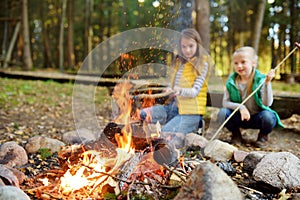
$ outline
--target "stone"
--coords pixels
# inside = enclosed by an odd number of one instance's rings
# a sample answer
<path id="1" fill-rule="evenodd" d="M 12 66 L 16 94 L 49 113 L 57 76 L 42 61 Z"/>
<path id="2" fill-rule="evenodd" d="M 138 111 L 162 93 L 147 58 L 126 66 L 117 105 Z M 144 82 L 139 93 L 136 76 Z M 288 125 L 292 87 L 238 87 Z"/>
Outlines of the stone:
<path id="1" fill-rule="evenodd" d="M 250 153 L 245 157 L 245 158 L 243 162 L 243 169 L 251 175 L 252 175 L 253 171 L 254 170 L 256 166 L 267 153 L 266 152 L 254 151 Z"/>
<path id="2" fill-rule="evenodd" d="M 239 189 L 230 177 L 223 171 L 218 167 L 214 164 L 209 161 L 204 161 L 197 165 L 196 167 L 191 173 L 185 184 L 181 188 L 174 200 L 180 200 L 203 199 L 213 199 L 232 200 L 232 199 L 236 200 L 240 200 L 244 199 Z"/>
<path id="3" fill-rule="evenodd" d="M 6 184 L 4 185 L 10 185 L 14 186 L 19 187 L 19 182 L 17 178 L 12 171 L 11 171 L 6 167 L 4 165 L 0 165 L 0 176 L 1 180 L 3 177 L 6 181 Z"/>
<path id="4" fill-rule="evenodd" d="M 29 196 L 27 194 L 17 187 L 13 186 L 2 186 L 4 187 L 0 187 L 0 199 L 7 200 L 30 200 Z"/>
<path id="5" fill-rule="evenodd" d="M 96 140 L 96 136 L 94 135 L 92 131 L 85 128 L 82 128 L 82 129 L 71 131 L 64 133 L 62 139 L 64 143 L 69 144 L 84 144 L 88 142 L 91 142 Z"/>
<path id="6" fill-rule="evenodd" d="M 62 142 L 56 139 L 54 139 L 42 136 L 35 136 L 31 138 L 30 138 L 25 146 L 26 151 L 29 153 L 34 153 L 38 152 L 39 149 L 45 148 L 50 149 L 52 153 L 59 152 L 63 146 L 65 146 L 66 145 Z"/>
<path id="7" fill-rule="evenodd" d="M 205 147 L 207 145 L 208 141 L 206 138 L 200 135 L 194 133 L 190 133 L 186 135 L 185 142 L 185 147 L 188 148 L 192 148 L 201 149 Z"/>
<path id="8" fill-rule="evenodd" d="M 19 145 L 15 142 L 7 142 L 0 146 L 0 164 L 3 164 L 12 167 L 25 165 L 28 161 L 28 157 L 26 151 L 23 147 Z"/>
<path id="9" fill-rule="evenodd" d="M 239 150 L 236 151 L 235 150 L 233 156 L 235 161 L 238 162 L 243 162 L 246 157 L 246 156 L 250 153 L 245 151 Z"/>
<path id="10" fill-rule="evenodd" d="M 210 142 L 205 146 L 204 151 L 204 155 L 210 158 L 214 161 L 226 161 L 231 159 L 233 155 L 233 152 L 238 150 L 235 146 L 228 144 L 230 143 L 223 142 L 217 139 Z"/>
<path id="11" fill-rule="evenodd" d="M 184 147 L 185 138 L 186 134 L 182 133 L 173 132 L 175 133 L 167 132 L 161 132 L 160 135 L 161 138 L 165 139 L 165 141 L 166 141 L 171 145 L 175 147 L 173 148 L 179 149 Z"/>
<path id="12" fill-rule="evenodd" d="M 288 152 L 277 152 L 275 153 L 270 153 L 264 156 L 261 160 L 256 166 L 253 172 L 253 178 L 257 181 L 259 181 L 271 186 L 280 190 L 285 189 L 296 190 L 300 190 L 300 159 L 292 153 Z"/>
<path id="13" fill-rule="evenodd" d="M 18 181 L 20 184 L 23 183 L 26 178 L 26 176 L 23 172 L 18 170 L 18 169 L 8 166 L 4 166 L 11 171 L 15 176 L 18 180 Z"/>

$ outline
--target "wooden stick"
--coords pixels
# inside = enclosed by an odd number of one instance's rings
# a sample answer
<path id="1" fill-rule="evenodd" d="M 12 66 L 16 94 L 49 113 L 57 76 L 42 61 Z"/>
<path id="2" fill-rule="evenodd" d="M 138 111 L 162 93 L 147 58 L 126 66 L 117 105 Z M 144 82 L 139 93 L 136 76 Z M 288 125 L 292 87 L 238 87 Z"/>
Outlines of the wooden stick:
<path id="1" fill-rule="evenodd" d="M 249 190 L 250 191 L 252 191 L 258 194 L 263 195 L 263 193 L 257 190 L 241 185 L 238 185 L 238 187 Z"/>
<path id="2" fill-rule="evenodd" d="M 174 94 L 174 92 L 172 91 L 168 91 L 170 92 L 166 92 L 154 94 L 139 94 L 132 96 L 132 98 L 135 97 L 140 99 L 147 98 L 160 98 L 165 97 L 169 95 Z"/>
<path id="3" fill-rule="evenodd" d="M 242 102 L 230 115 L 223 123 L 216 132 L 210 140 L 210 141 L 214 140 L 217 135 L 218 135 L 221 130 L 225 125 L 232 117 L 241 107 L 243 105 L 259 90 L 264 83 L 266 81 L 262 81 L 260 85 L 250 94 L 249 94 L 247 98 L 245 98 Z M 290 55 L 294 53 L 294 51 L 296 51 L 299 47 L 300 49 L 299 45 L 300 46 L 297 42 L 295 43 L 296 47 L 279 63 L 274 69 L 275 70 L 277 70 L 280 66 L 281 65 L 287 60 Z"/>
<path id="4" fill-rule="evenodd" d="M 176 175 L 185 183 L 186 181 L 186 177 L 181 174 L 175 170 L 173 170 L 168 166 L 165 164 L 164 163 L 164 167 L 168 170 Z"/>

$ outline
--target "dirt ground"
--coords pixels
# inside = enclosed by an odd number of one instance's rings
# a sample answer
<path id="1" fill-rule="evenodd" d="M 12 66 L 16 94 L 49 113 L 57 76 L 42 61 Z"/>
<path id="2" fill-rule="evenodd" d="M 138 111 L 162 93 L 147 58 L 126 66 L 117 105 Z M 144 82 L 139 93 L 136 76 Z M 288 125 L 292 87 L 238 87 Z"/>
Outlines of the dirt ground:
<path id="1" fill-rule="evenodd" d="M 15 141 L 22 145 L 24 145 L 30 137 L 37 135 L 41 135 L 61 140 L 63 133 L 75 130 L 75 127 L 72 110 L 72 96 L 65 95 L 66 91 L 60 92 L 61 89 L 51 88 L 56 90 L 51 93 L 46 90 L 43 95 L 28 93 L 30 94 L 22 93 L 18 95 L 12 94 L 4 94 L 9 96 L 9 103 L 0 106 L 0 145 L 7 141 Z M 286 127 L 283 129 L 274 129 L 269 138 L 269 144 L 265 151 L 288 151 L 293 153 L 300 158 L 300 153 L 299 149 L 300 145 L 300 115 L 294 115 L 289 118 L 281 120 Z M 96 106 L 96 114 L 101 127 L 103 127 L 112 120 L 111 101 L 109 100 Z M 214 118 L 216 109 L 212 109 L 212 111 L 208 108 L 212 115 L 207 117 L 206 122 L 206 137 L 209 139 L 215 132 L 210 128 L 214 125 L 209 118 Z M 257 138 L 257 130 L 243 130 L 243 137 L 248 140 L 253 141 Z M 230 135 L 226 129 L 224 128 L 218 136 L 217 138 L 226 141 L 230 141 Z M 244 151 L 261 150 L 249 145 L 242 145 L 238 147 Z M 52 99 L 51 103 L 45 103 L 48 98 Z M 13 101 L 18 101 L 18 106 L 14 106 Z M 36 103 L 31 103 L 31 99 L 35 102 Z M 29 86 L 28 91 L 31 89 Z"/>
<path id="2" fill-rule="evenodd" d="M 0 145 L 7 141 L 15 141 L 22 145 L 24 145 L 29 138 L 35 135 L 42 135 L 53 138 L 61 139 L 64 132 L 75 130 L 71 108 L 71 103 L 67 101 L 55 106 L 44 105 L 42 104 L 37 105 L 23 104 L 22 107 L 14 108 L 0 108 Z M 237 148 L 247 151 L 252 151 L 259 150 L 279 152 L 280 151 L 287 151 L 296 155 L 300 158 L 300 115 L 294 115 L 289 118 L 282 121 L 286 128 L 282 129 L 274 129 L 269 138 L 269 144 L 267 148 L 263 149 L 259 149 L 249 145 L 242 145 Z M 110 101 L 99 105 L 97 114 L 101 125 L 103 127 L 111 121 Z M 255 141 L 257 134 L 257 130 L 243 130 L 242 132 L 244 139 L 251 141 Z M 224 128 L 216 138 L 226 141 L 230 141 L 230 133 Z M 208 122 L 206 125 L 205 137 L 210 139 L 214 132 L 212 132 L 213 122 Z"/>

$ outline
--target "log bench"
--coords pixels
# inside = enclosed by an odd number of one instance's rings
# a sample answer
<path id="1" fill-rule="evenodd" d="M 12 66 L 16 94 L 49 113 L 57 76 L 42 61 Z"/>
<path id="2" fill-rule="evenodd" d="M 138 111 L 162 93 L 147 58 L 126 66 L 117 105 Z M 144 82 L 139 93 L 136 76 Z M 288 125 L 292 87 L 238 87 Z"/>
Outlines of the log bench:
<path id="1" fill-rule="evenodd" d="M 286 119 L 290 117 L 294 114 L 296 114 L 300 115 L 300 95 L 288 95 L 280 94 L 282 95 L 275 94 L 273 98 L 274 98 L 273 103 L 271 107 L 273 109 L 278 113 L 281 119 Z M 148 88 L 134 93 L 133 91 L 134 94 L 142 98 L 150 98 L 152 97 L 156 99 L 155 103 L 159 104 L 163 104 L 167 97 L 165 97 L 163 93 L 158 93 L 162 92 L 163 88 L 159 91 L 159 87 L 155 86 L 153 91 L 154 91 L 151 95 L 143 94 L 143 91 L 147 91 L 151 90 L 151 87 Z M 223 92 L 217 91 L 209 91 L 207 95 L 207 106 L 210 107 L 221 108 L 222 106 Z"/>
<path id="2" fill-rule="evenodd" d="M 0 70 L 0 76 L 2 77 L 22 79 L 33 80 L 51 80 L 59 82 L 70 82 L 78 81 L 75 83 L 87 84 L 91 84 L 108 87 L 110 94 L 112 93 L 114 85 L 118 83 L 118 79 L 108 78 L 100 78 L 88 76 L 77 76 L 68 74 L 60 73 L 39 72 L 29 71 L 8 71 Z M 274 95 L 274 101 L 272 106 L 271 106 L 274 110 L 278 112 L 279 116 L 283 119 L 288 118 L 294 114 L 300 114 L 300 95 Z M 222 106 L 222 102 L 223 92 L 209 92 L 207 96 L 207 106 L 220 108 Z M 147 80 L 140 80 L 141 83 L 138 83 L 138 85 L 143 85 L 147 83 Z M 158 92 L 161 92 L 163 90 L 160 88 L 158 88 Z M 159 102 L 163 98 L 158 98 Z M 159 87 L 163 87 L 161 84 Z M 157 87 L 157 85 L 153 87 Z"/>
<path id="3" fill-rule="evenodd" d="M 281 119 L 286 119 L 290 117 L 294 114 L 296 114 L 300 115 L 300 95 L 274 95 L 274 99 L 271 108 L 275 110 L 279 115 Z M 207 106 L 220 108 L 222 107 L 222 103 L 223 93 L 221 92 L 209 92 L 207 96 Z"/>

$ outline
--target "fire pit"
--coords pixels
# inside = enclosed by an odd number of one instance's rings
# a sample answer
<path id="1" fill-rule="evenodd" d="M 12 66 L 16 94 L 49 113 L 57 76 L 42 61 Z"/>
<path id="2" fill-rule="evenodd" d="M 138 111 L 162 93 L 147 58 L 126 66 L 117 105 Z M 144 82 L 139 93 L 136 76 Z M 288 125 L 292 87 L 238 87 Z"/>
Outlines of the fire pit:
<path id="1" fill-rule="evenodd" d="M 116 86 L 114 91 L 113 96 L 119 108 L 119 116 L 112 122 L 107 124 L 98 140 L 80 145 L 73 145 L 61 150 L 57 156 L 60 165 L 53 169 L 47 170 L 28 180 L 26 184 L 31 185 L 31 189 L 27 189 L 27 192 L 33 195 L 37 199 L 42 199 L 48 197 L 59 199 L 103 199 L 107 195 L 114 195 L 121 199 L 126 197 L 142 195 L 146 196 L 167 197 L 173 194 L 174 190 L 178 189 L 186 178 L 188 172 L 177 160 L 170 165 L 172 154 L 174 151 L 165 139 L 159 137 L 159 132 L 152 132 L 145 128 L 145 124 L 138 121 L 136 116 L 139 112 L 139 109 L 154 103 L 161 103 L 168 98 L 160 95 L 154 96 L 149 95 L 151 91 L 144 88 L 137 90 L 132 89 L 132 83 L 125 82 Z M 162 88 L 156 87 L 153 91 L 158 93 L 157 91 L 161 92 Z M 174 176 L 177 176 L 177 184 L 174 186 Z"/>

